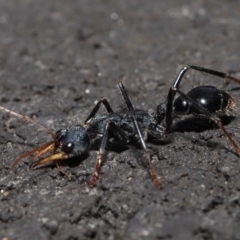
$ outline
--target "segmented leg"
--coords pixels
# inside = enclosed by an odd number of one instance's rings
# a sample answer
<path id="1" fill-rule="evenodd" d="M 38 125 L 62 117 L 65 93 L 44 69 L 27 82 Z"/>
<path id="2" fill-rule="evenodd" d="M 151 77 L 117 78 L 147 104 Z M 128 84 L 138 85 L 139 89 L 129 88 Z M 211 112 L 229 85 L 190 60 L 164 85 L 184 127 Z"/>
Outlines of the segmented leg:
<path id="1" fill-rule="evenodd" d="M 102 159 L 105 149 L 108 137 L 108 133 L 110 125 L 110 122 L 107 122 L 104 129 L 103 136 L 101 142 L 100 148 L 98 153 L 97 154 L 96 162 L 94 172 L 89 183 L 89 187 L 91 188 L 95 186 L 96 181 L 99 175 L 100 167 L 101 167 Z"/>
<path id="2" fill-rule="evenodd" d="M 94 116 L 95 118 L 95 116 L 99 109 L 102 103 L 104 105 L 108 113 L 113 113 L 113 111 L 108 101 L 104 98 L 100 100 L 99 101 L 95 106 L 91 113 L 89 115 L 84 122 L 86 125 Z"/>
<path id="3" fill-rule="evenodd" d="M 117 84 L 119 88 L 125 103 L 131 115 L 132 120 L 137 134 L 138 135 L 143 149 L 148 160 L 149 170 L 151 178 L 154 184 L 157 188 L 161 188 L 161 184 L 159 180 L 158 179 L 157 175 L 155 172 L 155 170 L 151 161 L 151 159 L 149 151 L 147 148 L 143 135 L 142 131 L 136 118 L 134 114 L 134 109 L 132 104 L 130 100 L 126 90 L 122 82 L 121 82 Z"/>

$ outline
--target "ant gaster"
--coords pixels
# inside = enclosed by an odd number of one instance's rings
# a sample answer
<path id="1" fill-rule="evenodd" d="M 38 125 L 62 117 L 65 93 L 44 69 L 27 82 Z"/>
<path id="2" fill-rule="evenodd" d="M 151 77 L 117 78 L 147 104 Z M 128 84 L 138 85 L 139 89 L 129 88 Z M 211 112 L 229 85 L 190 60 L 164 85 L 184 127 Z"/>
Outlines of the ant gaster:
<path id="1" fill-rule="evenodd" d="M 31 165 L 34 167 L 52 161 L 57 163 L 61 160 L 87 152 L 92 139 L 98 135 L 102 136 L 99 150 L 96 161 L 95 169 L 89 184 L 90 188 L 94 186 L 99 173 L 103 155 L 108 140 L 110 136 L 114 138 L 114 141 L 127 144 L 129 141 L 129 134 L 133 134 L 138 136 L 142 147 L 148 160 L 150 174 L 153 182 L 158 188 L 161 186 L 151 162 L 150 155 L 145 142 L 148 135 L 158 138 L 162 137 L 170 132 L 173 120 L 173 113 L 182 115 L 191 114 L 211 120 L 218 125 L 227 139 L 234 148 L 236 152 L 240 155 L 240 149 L 222 124 L 220 117 L 226 114 L 228 110 L 232 110 L 235 104 L 233 98 L 226 92 L 218 89 L 212 86 L 200 86 L 194 88 L 186 94 L 179 90 L 179 86 L 185 73 L 190 69 L 203 72 L 233 81 L 240 84 L 239 80 L 225 73 L 201 67 L 186 65 L 180 71 L 173 85 L 169 90 L 167 98 L 165 102 L 158 105 L 155 115 L 145 110 L 134 109 L 123 84 L 120 82 L 118 86 L 125 103 L 128 111 L 117 113 L 113 112 L 112 108 L 106 99 L 101 99 L 94 108 L 86 120 L 84 126 L 78 125 L 58 130 L 55 135 L 51 131 L 47 130 L 49 134 L 53 137 L 53 141 L 23 154 L 12 163 L 12 168 L 21 160 L 29 155 L 34 154 L 34 158 L 38 158 L 44 154 L 52 150 L 54 154 L 35 162 Z M 0 109 L 29 121 L 34 122 L 34 120 L 11 111 L 1 106 Z M 101 104 L 104 105 L 108 113 L 106 114 L 96 114 Z M 160 125 L 164 119 L 166 126 Z M 40 126 L 46 130 L 47 129 L 37 122 L 35 123 Z M 175 99 L 176 92 L 181 96 Z"/>
<path id="2" fill-rule="evenodd" d="M 186 94 L 179 90 L 179 85 L 182 80 L 185 73 L 190 69 L 191 69 L 206 73 L 236 82 L 236 83 L 240 84 L 240 80 L 233 77 L 226 73 L 221 72 L 210 69 L 195 66 L 187 65 L 182 68 L 182 69 L 178 75 L 173 86 L 170 88 L 167 99 L 166 110 L 166 132 L 170 131 L 172 125 L 173 117 L 173 112 L 180 115 L 185 115 L 192 114 L 198 117 L 202 117 L 210 120 L 216 124 L 221 129 L 223 133 L 226 138 L 234 148 L 237 154 L 240 155 L 240 149 L 227 131 L 223 125 L 221 121 L 221 117 L 225 115 L 230 111 L 234 109 L 235 105 L 234 99 L 226 91 L 220 90 L 215 87 L 209 85 L 196 87 L 191 90 Z M 180 96 L 174 101 L 175 93 L 179 93 Z"/>

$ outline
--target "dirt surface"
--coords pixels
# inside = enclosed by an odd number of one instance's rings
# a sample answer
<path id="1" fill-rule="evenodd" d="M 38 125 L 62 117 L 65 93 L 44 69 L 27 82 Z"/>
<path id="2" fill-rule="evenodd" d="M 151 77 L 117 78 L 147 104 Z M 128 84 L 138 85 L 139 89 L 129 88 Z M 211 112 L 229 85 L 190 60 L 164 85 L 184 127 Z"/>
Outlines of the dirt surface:
<path id="1" fill-rule="evenodd" d="M 240 58 L 239 43 L 240 5 L 239 1 L 230 0 L 208 1 L 196 0 L 189 4 L 181 0 L 165 1 L 143 0 L 105 1 L 63 0 L 57 1 L 9 0 L 0 2 L 0 104 L 10 109 L 32 117 L 54 131 L 72 124 L 82 124 L 96 102 L 105 95 L 115 110 L 123 104 L 115 84 L 122 80 L 128 89 L 129 94 L 135 107 L 142 109 L 156 109 L 157 104 L 165 100 L 169 89 L 182 65 L 186 63 L 231 72 L 240 79 Z M 55 240 L 74 239 L 240 239 L 240 178 L 240 160 L 219 129 L 203 120 L 197 120 L 192 117 L 175 119 L 174 132 L 158 143 L 148 142 L 148 146 L 153 152 L 153 164 L 162 183 L 162 190 L 157 190 L 152 184 L 141 148 L 133 145 L 123 151 L 107 151 L 104 160 L 96 188 L 88 189 L 88 182 L 93 171 L 97 151 L 90 151 L 88 157 L 67 162 L 61 167 L 71 176 L 71 180 L 61 174 L 55 166 L 49 166 L 34 170 L 29 170 L 30 159 L 26 159 L 12 170 L 10 166 L 14 159 L 22 153 L 51 140 L 49 135 L 37 127 L 1 112 L 0 133 L 0 238 L 5 240 L 20 239 L 51 239 Z M 189 71 L 181 86 L 182 91 L 187 91 L 199 84 L 208 84 L 222 87 L 223 81 L 207 75 Z M 226 119 L 226 128 L 240 146 L 240 122 L 237 109 L 234 117 Z M 228 90 L 239 106 L 240 101 L 239 86 L 230 83 Z"/>

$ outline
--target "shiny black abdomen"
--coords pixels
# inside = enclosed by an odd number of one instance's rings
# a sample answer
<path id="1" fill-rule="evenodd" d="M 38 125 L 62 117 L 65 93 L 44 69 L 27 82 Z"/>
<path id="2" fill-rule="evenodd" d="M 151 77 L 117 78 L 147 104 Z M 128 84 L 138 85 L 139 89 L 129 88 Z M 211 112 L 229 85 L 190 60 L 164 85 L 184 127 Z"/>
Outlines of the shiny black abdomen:
<path id="1" fill-rule="evenodd" d="M 213 113 L 218 113 L 220 114 L 225 112 L 228 107 L 229 101 L 229 94 L 224 91 L 220 90 L 213 86 L 199 86 L 195 88 L 194 88 L 187 93 L 187 97 L 188 96 L 210 112 Z M 201 111 L 198 109 L 192 106 L 192 105 L 189 101 L 186 103 L 186 100 L 181 96 L 175 100 L 174 105 L 176 113 L 191 114 L 201 114 Z M 186 110 L 186 105 L 188 106 L 188 111 L 184 113 L 184 110 Z"/>

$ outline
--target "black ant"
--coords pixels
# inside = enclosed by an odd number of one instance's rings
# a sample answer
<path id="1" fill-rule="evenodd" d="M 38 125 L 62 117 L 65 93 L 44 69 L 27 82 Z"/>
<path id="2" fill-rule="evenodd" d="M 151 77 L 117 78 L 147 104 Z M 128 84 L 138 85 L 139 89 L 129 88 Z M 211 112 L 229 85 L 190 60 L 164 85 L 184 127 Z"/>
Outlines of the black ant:
<path id="1" fill-rule="evenodd" d="M 150 157 L 139 122 L 143 123 L 143 119 L 150 120 L 148 112 L 141 110 L 134 110 L 125 88 L 123 84 L 119 82 L 118 86 L 127 107 L 128 111 L 121 113 L 115 113 L 108 102 L 105 98 L 101 99 L 96 105 L 86 120 L 84 126 L 80 125 L 70 126 L 64 129 L 58 130 L 55 134 L 36 121 L 26 116 L 19 114 L 1 106 L 0 109 L 13 115 L 36 124 L 45 130 L 52 136 L 53 140 L 41 146 L 27 152 L 18 157 L 11 165 L 12 168 L 16 166 L 23 158 L 33 154 L 34 159 L 39 158 L 44 154 L 53 150 L 53 154 L 45 158 L 35 161 L 31 165 L 32 168 L 46 163 L 52 161 L 56 163 L 58 168 L 59 161 L 83 154 L 89 151 L 89 148 L 92 140 L 101 135 L 101 138 L 100 148 L 97 154 L 95 169 L 88 186 L 93 187 L 98 177 L 103 156 L 107 142 L 112 137 L 114 143 L 127 144 L 130 140 L 130 133 L 138 135 L 141 144 L 148 158 L 149 169 L 152 180 L 157 187 L 160 188 L 160 184 L 151 161 Z M 108 113 L 106 114 L 96 114 L 102 103 L 105 106 Z M 156 126 L 154 131 L 158 131 L 158 127 Z"/>
<path id="2" fill-rule="evenodd" d="M 200 86 L 194 88 L 186 94 L 179 90 L 179 86 L 185 73 L 190 69 L 200 71 L 236 82 L 240 84 L 239 80 L 225 73 L 201 67 L 186 65 L 180 71 L 173 85 L 169 90 L 167 98 L 165 102 L 158 105 L 155 115 L 145 110 L 134 109 L 122 82 L 118 83 L 119 89 L 127 107 L 127 111 L 117 113 L 113 111 L 108 101 L 104 98 L 99 101 L 85 121 L 85 126 L 78 125 L 58 130 L 55 134 L 48 130 L 39 123 L 27 117 L 11 111 L 3 107 L 0 108 L 2 110 L 31 122 L 35 123 L 40 126 L 45 130 L 53 137 L 53 141 L 49 142 L 42 146 L 25 153 L 15 160 L 12 165 L 13 168 L 20 160 L 34 153 L 34 158 L 38 158 L 44 154 L 52 150 L 54 154 L 38 161 L 33 162 L 32 167 L 34 167 L 52 161 L 57 163 L 61 160 L 76 156 L 88 151 L 92 139 L 99 135 L 102 137 L 94 171 L 89 184 L 90 188 L 94 186 L 99 173 L 103 155 L 107 142 L 110 138 L 114 138 L 114 142 L 128 144 L 130 134 L 138 135 L 142 147 L 147 155 L 150 174 L 153 182 L 159 189 L 161 185 L 154 170 L 147 147 L 145 142 L 148 136 L 152 136 L 159 139 L 170 132 L 173 120 L 173 113 L 182 115 L 193 114 L 198 117 L 202 117 L 210 120 L 217 124 L 224 134 L 227 139 L 234 148 L 238 155 L 240 155 L 240 149 L 231 137 L 223 125 L 220 118 L 227 113 L 228 110 L 232 110 L 235 105 L 233 98 L 227 92 L 218 89 L 212 86 Z M 96 115 L 101 104 L 104 105 L 108 113 Z M 166 127 L 160 125 L 165 118 Z M 181 96 L 174 100 L 176 93 Z"/>

